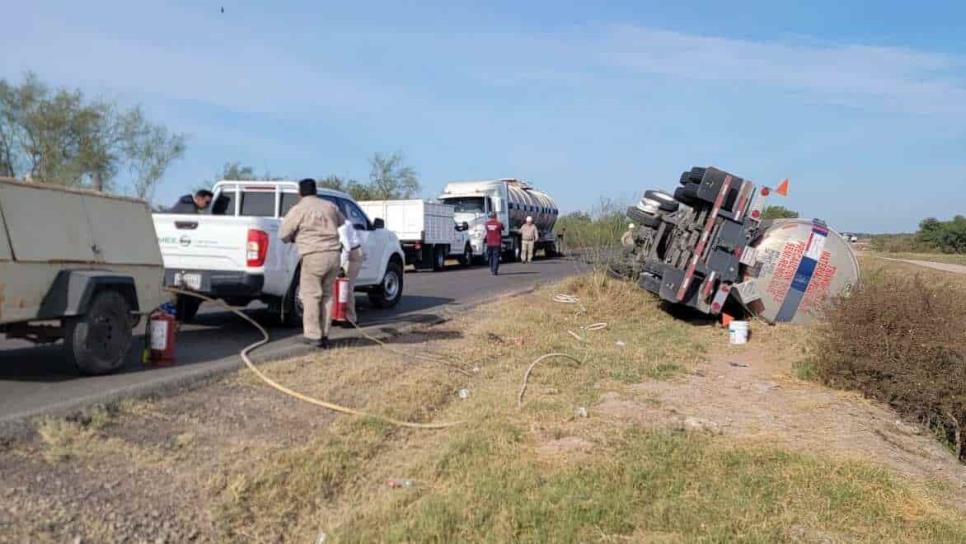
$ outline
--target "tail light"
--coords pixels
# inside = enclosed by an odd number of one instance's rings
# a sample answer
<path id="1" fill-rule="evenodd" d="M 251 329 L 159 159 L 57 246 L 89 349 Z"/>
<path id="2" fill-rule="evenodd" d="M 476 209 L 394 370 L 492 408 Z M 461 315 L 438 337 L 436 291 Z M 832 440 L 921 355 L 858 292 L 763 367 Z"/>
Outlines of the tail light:
<path id="1" fill-rule="evenodd" d="M 260 267 L 264 266 L 268 251 L 269 239 L 268 234 L 263 231 L 255 229 L 248 229 L 246 258 L 248 267 Z"/>

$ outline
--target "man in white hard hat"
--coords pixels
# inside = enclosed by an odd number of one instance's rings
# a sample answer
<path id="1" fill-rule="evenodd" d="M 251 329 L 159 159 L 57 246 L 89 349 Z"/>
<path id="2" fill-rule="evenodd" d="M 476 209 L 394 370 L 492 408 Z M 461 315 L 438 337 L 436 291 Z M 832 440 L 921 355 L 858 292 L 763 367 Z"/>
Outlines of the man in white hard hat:
<path id="1" fill-rule="evenodd" d="M 621 238 L 621 244 L 625 252 L 631 251 L 634 247 L 635 243 L 635 225 L 629 222 L 627 231 L 624 232 Z"/>
<path id="2" fill-rule="evenodd" d="M 536 225 L 533 224 L 533 219 L 531 216 L 527 216 L 524 225 L 520 228 L 521 238 L 521 260 L 526 263 L 530 263 L 532 261 L 534 250 L 534 245 L 538 238 L 538 231 Z"/>

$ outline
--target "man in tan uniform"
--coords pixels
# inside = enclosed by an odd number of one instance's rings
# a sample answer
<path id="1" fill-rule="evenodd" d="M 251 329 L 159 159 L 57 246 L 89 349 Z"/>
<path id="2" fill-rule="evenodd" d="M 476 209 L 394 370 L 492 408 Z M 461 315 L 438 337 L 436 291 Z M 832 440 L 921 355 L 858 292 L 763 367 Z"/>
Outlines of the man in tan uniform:
<path id="1" fill-rule="evenodd" d="M 299 182 L 300 201 L 285 215 L 278 236 L 286 243 L 295 242 L 301 258 L 300 296 L 303 306 L 303 333 L 305 342 L 323 349 L 327 348 L 333 302 L 333 284 L 340 271 L 340 260 L 341 246 L 337 229 L 345 222 L 345 218 L 336 205 L 318 197 L 316 182 L 312 179 L 304 179 Z"/>
<path id="2" fill-rule="evenodd" d="M 538 238 L 538 228 L 533 224 L 533 220 L 531 216 L 527 216 L 524 225 L 520 228 L 521 238 L 521 260 L 527 264 L 533 260 L 534 246 Z"/>

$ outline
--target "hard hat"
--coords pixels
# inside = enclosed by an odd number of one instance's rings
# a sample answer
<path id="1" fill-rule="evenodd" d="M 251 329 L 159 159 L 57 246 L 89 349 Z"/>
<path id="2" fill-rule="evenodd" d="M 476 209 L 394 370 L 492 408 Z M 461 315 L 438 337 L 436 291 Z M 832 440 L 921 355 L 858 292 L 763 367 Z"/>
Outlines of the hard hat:
<path id="1" fill-rule="evenodd" d="M 628 228 L 631 229 L 635 228 L 635 227 L 634 223 L 629 223 Z"/>
<path id="2" fill-rule="evenodd" d="M 529 223 L 530 221 L 531 223 L 533 219 L 532 216 L 527 216 L 525 220 Z"/>

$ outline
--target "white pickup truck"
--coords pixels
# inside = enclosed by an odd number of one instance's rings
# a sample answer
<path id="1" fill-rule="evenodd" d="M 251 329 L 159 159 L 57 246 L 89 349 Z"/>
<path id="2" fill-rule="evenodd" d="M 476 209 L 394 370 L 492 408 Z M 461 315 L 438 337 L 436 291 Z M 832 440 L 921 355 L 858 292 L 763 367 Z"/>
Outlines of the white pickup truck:
<path id="1" fill-rule="evenodd" d="M 243 306 L 254 300 L 264 301 L 287 322 L 293 324 L 301 324 L 301 306 L 298 295 L 299 256 L 294 244 L 285 244 L 277 236 L 283 216 L 299 199 L 297 182 L 291 181 L 220 181 L 212 189 L 214 196 L 211 207 L 204 214 L 154 214 L 154 222 L 165 270 L 164 285 L 184 288 L 224 300 L 232 305 Z M 363 242 L 364 262 L 355 285 L 357 291 L 367 292 L 372 303 L 379 307 L 393 307 L 402 297 L 404 256 L 397 236 L 385 228 L 382 219 L 370 220 L 348 194 L 320 188 L 319 196 L 336 204 L 354 226 Z M 198 302 L 185 298 L 178 301 L 179 319 L 190 320 L 198 310 Z"/>

